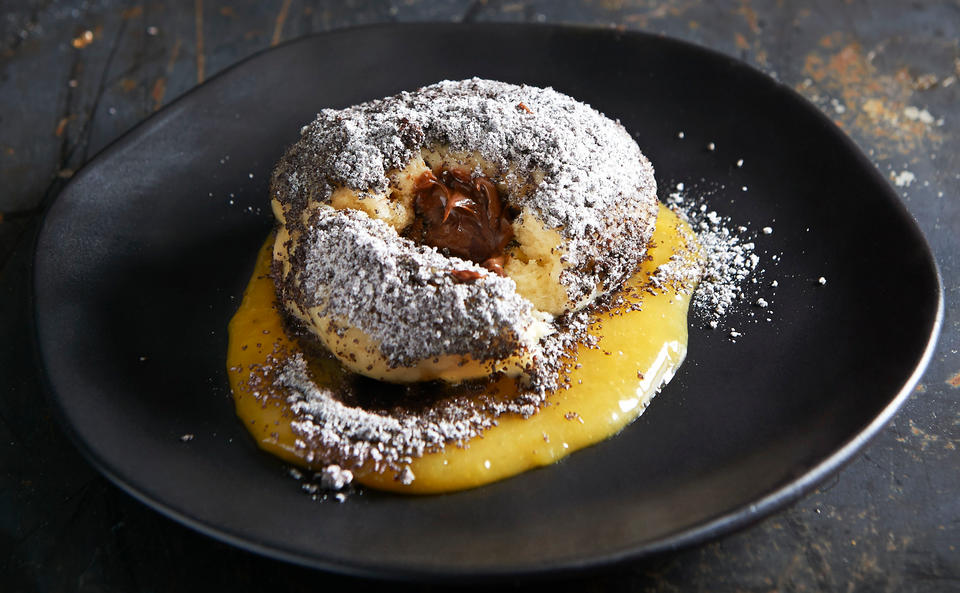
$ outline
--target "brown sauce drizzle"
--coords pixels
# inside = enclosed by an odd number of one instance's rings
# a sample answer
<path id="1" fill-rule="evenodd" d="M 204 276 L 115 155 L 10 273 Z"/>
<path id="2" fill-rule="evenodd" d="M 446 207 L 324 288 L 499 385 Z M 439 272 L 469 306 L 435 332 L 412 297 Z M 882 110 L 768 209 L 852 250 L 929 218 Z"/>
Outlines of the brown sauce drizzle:
<path id="1" fill-rule="evenodd" d="M 476 263 L 501 276 L 505 275 L 503 267 L 506 262 L 505 247 L 514 236 L 508 213 L 493 182 L 482 176 L 473 177 L 462 169 L 441 170 L 438 177 L 429 171 L 422 174 L 415 184 L 414 208 L 416 216 L 409 232 L 410 237 L 417 242 L 435 247 L 447 253 Z"/>

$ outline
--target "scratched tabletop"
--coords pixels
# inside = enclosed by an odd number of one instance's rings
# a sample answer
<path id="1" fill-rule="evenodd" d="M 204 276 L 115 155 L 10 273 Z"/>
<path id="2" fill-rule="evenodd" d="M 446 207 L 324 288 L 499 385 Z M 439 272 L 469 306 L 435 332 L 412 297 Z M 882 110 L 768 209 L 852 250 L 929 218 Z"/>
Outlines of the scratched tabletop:
<path id="1" fill-rule="evenodd" d="M 157 2 L 3 0 L 0 27 L 0 334 L 0 575 L 0 591 L 202 591 L 382 589 L 384 584 L 318 572 L 259 557 L 204 537 L 159 515 L 113 486 L 82 458 L 53 419 L 38 378 L 28 316 L 31 250 L 42 212 L 79 167 L 125 131 L 204 80 L 254 52 L 299 36 L 359 24 L 416 21 L 477 21 L 582 23 L 659 33 L 696 43 L 744 60 L 797 90 L 836 122 L 890 180 L 930 242 L 942 274 L 946 300 L 944 331 L 927 372 L 899 414 L 847 467 L 796 504 L 747 529 L 702 546 L 551 584 L 552 589 L 653 591 L 960 591 L 960 295 L 960 2 L 919 0 L 789 2 L 781 0 L 418 1 L 394 0 L 341 2 L 300 0 Z"/>

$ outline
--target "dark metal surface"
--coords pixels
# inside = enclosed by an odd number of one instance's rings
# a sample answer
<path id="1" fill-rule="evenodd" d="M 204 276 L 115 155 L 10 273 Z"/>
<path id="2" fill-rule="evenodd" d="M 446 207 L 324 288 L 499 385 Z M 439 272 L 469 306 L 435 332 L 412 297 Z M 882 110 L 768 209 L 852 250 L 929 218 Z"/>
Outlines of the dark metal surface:
<path id="1" fill-rule="evenodd" d="M 939 591 L 960 590 L 960 513 L 957 444 L 960 439 L 960 417 L 956 408 L 960 371 L 957 298 L 960 291 L 960 183 L 957 132 L 960 8 L 957 3 L 902 2 L 791 4 L 772 2 L 505 2 L 305 3 L 289 1 L 224 5 L 197 1 L 193 5 L 102 2 L 67 5 L 26 2 L 4 2 L 0 73 L 0 326 L 6 338 L 0 348 L 0 556 L 3 590 L 100 591 L 283 588 L 298 590 L 326 586 L 375 587 L 368 583 L 287 566 L 223 546 L 167 521 L 112 487 L 81 460 L 51 418 L 43 399 L 29 342 L 27 285 L 32 236 L 40 209 L 84 161 L 155 108 L 253 51 L 304 33 L 357 24 L 395 20 L 517 20 L 606 24 L 667 33 L 746 59 L 801 92 L 837 120 L 895 185 L 936 252 L 946 291 L 946 317 L 940 345 L 920 386 L 903 410 L 862 455 L 825 486 L 791 508 L 746 531 L 708 545 L 583 578 L 575 587 L 633 590 L 898 590 Z M 890 295 L 890 317 L 877 321 L 895 326 L 898 318 L 897 293 L 910 290 L 891 269 L 887 285 L 864 287 Z"/>

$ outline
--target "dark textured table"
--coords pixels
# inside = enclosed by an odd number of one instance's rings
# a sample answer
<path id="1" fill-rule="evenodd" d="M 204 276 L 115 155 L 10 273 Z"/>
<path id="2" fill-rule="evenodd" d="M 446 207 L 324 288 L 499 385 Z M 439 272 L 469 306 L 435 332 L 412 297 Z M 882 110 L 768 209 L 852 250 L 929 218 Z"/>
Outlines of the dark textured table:
<path id="1" fill-rule="evenodd" d="M 379 590 L 384 585 L 298 568 L 243 552 L 195 533 L 153 512 L 113 486 L 82 459 L 57 425 L 44 398 L 31 339 L 29 285 L 32 242 L 44 208 L 83 163 L 126 130 L 203 80 L 251 53 L 301 35 L 358 24 L 399 21 L 517 21 L 595 24 L 655 32 L 691 41 L 743 59 L 798 90 L 834 119 L 889 177 L 930 241 L 943 277 L 946 305 L 943 333 L 928 371 L 900 413 L 854 461 L 805 499 L 749 529 L 703 546 L 588 575 L 558 586 L 589 590 L 710 591 L 960 591 L 960 414 L 957 403 L 960 398 L 960 137 L 960 3 L 954 1 L 786 2 L 782 0 L 696 1 L 381 1 L 161 2 L 140 4 L 108 0 L 62 3 L 4 0 L 0 42 L 0 329 L 4 337 L 0 350 L 0 591 L 155 591 L 350 588 Z M 898 286 L 892 269 L 889 286 L 871 288 L 891 294 L 891 324 L 896 320 Z"/>

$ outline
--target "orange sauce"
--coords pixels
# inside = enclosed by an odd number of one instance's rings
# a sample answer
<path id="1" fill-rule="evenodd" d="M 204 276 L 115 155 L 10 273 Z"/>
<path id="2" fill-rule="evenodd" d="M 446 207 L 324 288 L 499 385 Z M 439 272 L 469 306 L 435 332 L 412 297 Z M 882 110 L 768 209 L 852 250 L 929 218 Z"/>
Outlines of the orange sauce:
<path id="1" fill-rule="evenodd" d="M 392 471 L 380 473 L 364 468 L 354 473 L 357 482 L 378 489 L 417 494 L 448 492 L 480 486 L 558 461 L 572 452 L 611 437 L 641 414 L 664 381 L 669 380 L 685 356 L 687 339 L 687 312 L 690 296 L 666 289 L 656 294 L 640 291 L 653 271 L 686 245 L 691 231 L 671 212 L 661 205 L 650 257 L 628 283 L 639 289 L 626 292 L 628 303 L 615 310 L 595 314 L 591 332 L 599 335 L 598 348 L 579 346 L 573 355 L 578 365 L 568 375 L 571 387 L 550 393 L 546 405 L 528 419 L 513 415 L 500 416 L 498 423 L 462 447 L 451 445 L 413 460 L 410 468 L 416 477 L 410 485 L 399 482 Z M 264 245 L 238 311 L 230 322 L 227 364 L 237 413 L 261 448 L 289 462 L 309 468 L 303 448 L 297 449 L 285 397 L 268 386 L 255 390 L 249 384 L 251 369 L 264 364 L 271 353 L 302 351 L 297 342 L 286 335 L 270 272 L 272 237 Z M 315 383 L 332 382 L 339 371 L 330 360 L 312 360 L 311 371 Z M 630 310 L 629 304 L 642 299 L 642 309 Z"/>

